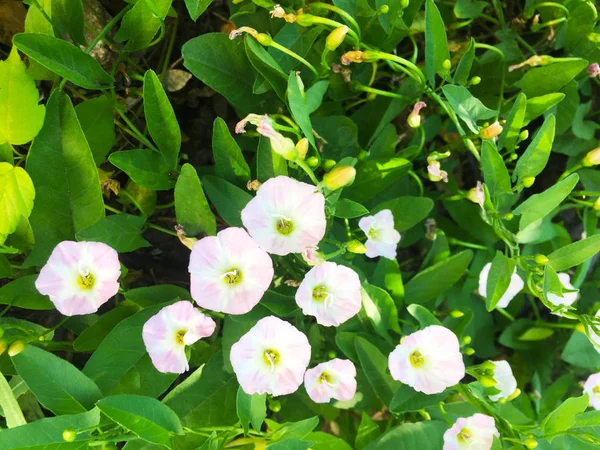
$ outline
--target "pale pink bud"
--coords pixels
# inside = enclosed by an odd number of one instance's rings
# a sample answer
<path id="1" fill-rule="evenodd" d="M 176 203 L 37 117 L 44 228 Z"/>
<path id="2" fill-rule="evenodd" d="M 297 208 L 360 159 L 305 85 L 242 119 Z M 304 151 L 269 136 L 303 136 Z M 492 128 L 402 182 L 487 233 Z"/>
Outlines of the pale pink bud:
<path id="1" fill-rule="evenodd" d="M 412 128 L 418 128 L 421 124 L 421 117 L 419 113 L 421 109 L 427 106 L 425 102 L 418 102 L 414 105 L 413 109 L 409 115 L 407 121 L 408 125 Z"/>
<path id="2" fill-rule="evenodd" d="M 590 78 L 594 78 L 598 76 L 600 73 L 600 66 L 596 61 L 595 63 L 589 64 L 587 68 L 587 71 Z"/>

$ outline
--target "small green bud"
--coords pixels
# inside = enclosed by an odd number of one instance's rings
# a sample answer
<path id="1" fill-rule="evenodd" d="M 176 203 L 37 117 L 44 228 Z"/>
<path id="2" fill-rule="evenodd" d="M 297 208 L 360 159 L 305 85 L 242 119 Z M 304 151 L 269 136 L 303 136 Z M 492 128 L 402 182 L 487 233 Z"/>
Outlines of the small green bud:
<path id="1" fill-rule="evenodd" d="M 337 357 L 337 355 L 335 351 L 331 350 L 328 353 L 328 357 L 329 359 L 333 359 Z"/>
<path id="2" fill-rule="evenodd" d="M 529 188 L 530 187 L 534 184 L 535 180 L 535 177 L 525 177 L 522 179 L 522 183 L 525 188 Z"/>
<path id="3" fill-rule="evenodd" d="M 474 354 L 475 352 L 476 351 L 472 348 L 466 348 L 464 351 L 464 353 L 465 355 L 470 356 Z"/>
<path id="4" fill-rule="evenodd" d="M 449 315 L 453 318 L 460 318 L 464 316 L 464 314 L 462 311 L 458 310 L 451 310 L 449 313 Z"/>
<path id="5" fill-rule="evenodd" d="M 323 182 L 324 186 L 333 191 L 344 187 L 353 183 L 356 176 L 356 169 L 351 166 L 341 166 L 343 167 L 338 167 L 325 174 L 323 177 Z"/>
<path id="6" fill-rule="evenodd" d="M 303 27 L 307 27 L 311 26 L 316 23 L 315 22 L 315 16 L 314 16 L 310 14 L 302 13 L 304 14 L 298 14 L 296 17 L 296 23 L 301 26 Z"/>
<path id="7" fill-rule="evenodd" d="M 409 6 L 410 2 L 409 0 L 401 0 L 401 7 L 402 9 L 406 9 Z"/>
<path id="8" fill-rule="evenodd" d="M 442 68 L 447 71 L 451 69 L 451 62 L 449 59 L 445 59 L 442 64 Z"/>
<path id="9" fill-rule="evenodd" d="M 472 340 L 471 336 L 464 336 L 462 340 L 463 345 L 467 345 L 471 344 Z"/>
<path id="10" fill-rule="evenodd" d="M 472 85 L 476 85 L 480 84 L 481 80 L 481 77 L 477 76 L 475 76 L 471 78 L 470 83 Z"/>
<path id="11" fill-rule="evenodd" d="M 256 36 L 256 40 L 262 45 L 267 47 L 272 45 L 272 39 L 268 34 L 264 33 L 258 33 Z"/>
<path id="12" fill-rule="evenodd" d="M 324 160 L 322 165 L 324 170 L 327 171 L 331 170 L 337 163 L 335 160 L 327 159 L 328 160 Z"/>
<path id="13" fill-rule="evenodd" d="M 9 346 L 8 351 L 8 355 L 11 357 L 15 356 L 22 352 L 25 349 L 26 345 L 23 341 L 19 340 L 14 342 Z"/>
<path id="14" fill-rule="evenodd" d="M 378 14 L 383 15 L 383 14 L 387 14 L 389 11 L 389 6 L 386 4 L 384 4 L 377 10 Z"/>
<path id="15" fill-rule="evenodd" d="M 541 254 L 536 254 L 538 255 L 535 255 L 534 259 L 537 264 L 543 265 L 547 264 L 549 260 L 545 255 Z"/>
<path id="16" fill-rule="evenodd" d="M 514 214 L 512 213 L 507 213 L 503 215 L 503 217 L 504 219 L 509 221 L 513 219 L 514 218 Z"/>
<path id="17" fill-rule="evenodd" d="M 519 142 L 528 139 L 529 135 L 529 131 L 526 129 L 524 130 L 522 130 L 519 135 Z"/>
<path id="18" fill-rule="evenodd" d="M 482 386 L 488 388 L 496 386 L 496 381 L 493 377 L 489 376 L 483 376 L 478 379 L 478 380 Z"/>
<path id="19" fill-rule="evenodd" d="M 76 439 L 77 435 L 77 433 L 75 430 L 71 429 L 65 429 L 62 434 L 62 437 L 65 442 L 72 442 Z"/>
<path id="20" fill-rule="evenodd" d="M 364 254 L 367 252 L 367 248 L 364 244 L 357 240 L 352 240 L 346 244 L 346 247 L 349 252 L 356 254 Z"/>
<path id="21" fill-rule="evenodd" d="M 309 167 L 314 168 L 318 167 L 319 163 L 319 158 L 313 156 L 306 159 L 306 162 Z"/>
<path id="22" fill-rule="evenodd" d="M 538 447 L 538 442 L 535 440 L 531 438 L 528 438 L 523 444 L 528 448 L 526 449 L 532 450 Z"/>
<path id="23" fill-rule="evenodd" d="M 367 151 L 361 150 L 358 155 L 357 158 L 359 161 L 362 161 L 366 159 L 368 155 L 368 153 Z"/>
<path id="24" fill-rule="evenodd" d="M 277 399 L 271 398 L 269 401 L 269 409 L 275 413 L 279 412 L 281 409 L 281 402 Z"/>

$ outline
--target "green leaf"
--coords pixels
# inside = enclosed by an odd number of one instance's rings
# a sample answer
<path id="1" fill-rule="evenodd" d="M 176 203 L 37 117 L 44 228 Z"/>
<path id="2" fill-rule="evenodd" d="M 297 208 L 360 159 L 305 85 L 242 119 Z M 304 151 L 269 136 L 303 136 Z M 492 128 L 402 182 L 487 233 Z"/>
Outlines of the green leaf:
<path id="1" fill-rule="evenodd" d="M 385 405 L 389 405 L 393 397 L 394 392 L 399 388 L 400 382 L 393 380 L 391 376 L 388 372 L 388 360 L 386 356 L 382 354 L 380 350 L 368 341 L 361 337 L 356 336 L 354 340 L 356 350 L 360 363 L 371 386 L 379 398 Z"/>
<path id="2" fill-rule="evenodd" d="M 266 409 L 266 394 L 258 395 L 260 394 L 246 394 L 240 385 L 237 394 L 237 415 L 247 436 L 250 422 L 255 431 L 260 431 L 267 414 Z"/>
<path id="3" fill-rule="evenodd" d="M 498 148 L 505 148 L 511 151 L 513 150 L 515 146 L 525 119 L 527 103 L 527 97 L 521 92 L 517 97 L 510 111 L 503 129 L 502 133 L 498 136 L 498 140 L 497 144 Z"/>
<path id="4" fill-rule="evenodd" d="M 349 219 L 360 217 L 364 215 L 369 213 L 369 210 L 362 205 L 351 200 L 347 199 L 340 199 L 335 205 L 333 214 L 335 217 Z"/>
<path id="5" fill-rule="evenodd" d="M 183 434 L 183 430 L 179 419 L 173 411 L 161 402 L 153 398 L 135 395 L 118 395 L 101 399 L 97 404 L 99 409 L 112 420 L 147 442 L 172 448 L 172 434 Z"/>
<path id="6" fill-rule="evenodd" d="M 484 1 L 461 0 L 457 0 L 454 6 L 454 13 L 458 19 L 473 19 L 477 18 L 481 16 L 488 3 Z"/>
<path id="7" fill-rule="evenodd" d="M 539 341 L 544 340 L 552 336 L 555 332 L 555 330 L 550 328 L 536 327 L 531 327 L 517 338 L 521 341 Z"/>
<path id="8" fill-rule="evenodd" d="M 184 0 L 188 11 L 191 18 L 194 22 L 204 13 L 213 0 Z"/>
<path id="9" fill-rule="evenodd" d="M 456 113 L 467 125 L 470 130 L 474 133 L 480 133 L 476 121 L 481 120 L 489 119 L 495 116 L 496 112 L 484 106 L 482 102 L 476 98 L 463 86 L 449 85 L 444 85 L 442 90 L 452 108 Z"/>
<path id="10" fill-rule="evenodd" d="M 245 34 L 244 39 L 245 50 L 249 61 L 256 70 L 273 89 L 279 98 L 284 101 L 285 97 L 287 77 L 279 65 L 267 51 L 251 36 Z"/>
<path id="11" fill-rule="evenodd" d="M 213 156 L 215 163 L 216 174 L 217 176 L 237 185 L 245 187 L 248 180 L 250 180 L 251 172 L 239 146 L 232 136 L 225 121 L 218 116 L 213 123 L 213 135 L 212 140 Z"/>
<path id="12" fill-rule="evenodd" d="M 201 182 L 194 167 L 186 163 L 183 166 L 175 187 L 175 209 L 177 221 L 183 228 L 187 236 L 193 236 L 203 233 L 207 235 L 216 235 L 216 218 L 211 210 L 203 190 Z"/>
<path id="13" fill-rule="evenodd" d="M 189 292 L 185 289 L 178 286 L 166 284 L 160 284 L 162 285 L 151 286 L 132 289 L 124 292 L 125 298 L 129 301 L 143 308 L 145 308 L 158 305 L 178 299 L 187 299 L 191 298 Z"/>
<path id="14" fill-rule="evenodd" d="M 345 195 L 354 201 L 359 203 L 363 203 L 373 198 L 382 192 L 386 190 L 408 172 L 412 165 L 409 161 L 403 158 L 394 157 L 390 158 L 374 159 L 365 161 L 357 170 L 356 179 L 352 185 L 344 189 Z"/>
<path id="15" fill-rule="evenodd" d="M 183 425 L 192 428 L 234 425 L 238 420 L 236 412 L 236 398 L 239 385 L 234 374 L 229 374 L 223 370 L 223 355 L 219 352 L 212 356 L 203 368 L 198 369 L 168 394 L 162 402 L 169 406 L 179 417 Z"/>
<path id="16" fill-rule="evenodd" d="M 273 440 L 282 440 L 284 437 L 286 441 L 293 439 L 303 439 L 319 425 L 319 417 L 315 416 L 297 422 L 285 423 L 280 426 L 273 434 Z"/>
<path id="17" fill-rule="evenodd" d="M 114 105 L 112 99 L 105 95 L 83 101 L 74 108 L 83 131 L 93 154 L 96 165 L 103 164 L 115 141 L 115 136 L 113 115 Z"/>
<path id="18" fill-rule="evenodd" d="M 584 262 L 595 255 L 600 251 L 600 234 L 595 235 L 587 238 L 565 246 L 551 253 L 548 257 L 549 263 L 553 269 L 558 272 L 565 270 L 578 265 Z"/>
<path id="19" fill-rule="evenodd" d="M 72 40 L 79 45 L 86 45 L 86 41 L 84 33 L 84 13 L 82 0 L 52 0 L 51 5 L 51 12 L 50 16 L 57 29 L 59 37 L 64 37 L 65 34 L 69 34 Z"/>
<path id="20" fill-rule="evenodd" d="M 106 89 L 112 87 L 114 83 L 113 77 L 104 71 L 100 64 L 91 56 L 67 41 L 43 34 L 29 33 L 22 33 L 14 36 L 13 43 L 22 52 L 45 67 L 75 84 L 86 89 Z"/>
<path id="21" fill-rule="evenodd" d="M 316 145 L 313 132 L 313 127 L 309 115 L 310 114 L 303 85 L 301 85 L 302 81 L 299 74 L 292 71 L 288 77 L 287 88 L 287 96 L 290 110 L 295 121 L 300 127 L 304 135 L 308 140 L 315 149 Z"/>
<path id="22" fill-rule="evenodd" d="M 427 309 L 420 305 L 416 304 L 411 304 L 407 306 L 407 311 L 418 321 L 421 328 L 424 328 L 431 325 L 442 325 L 442 323 Z"/>
<path id="23" fill-rule="evenodd" d="M 31 213 L 34 204 L 35 190 L 30 177 L 24 169 L 20 167 L 14 167 L 10 164 L 6 162 L 0 162 L 0 185 L 2 188 L 0 191 L 0 244 L 3 244 L 9 234 L 13 233 L 17 229 L 22 217 L 28 218 Z"/>
<path id="24" fill-rule="evenodd" d="M 312 85 L 306 92 L 305 104 L 308 114 L 311 114 L 319 109 L 329 86 L 329 80 L 319 80 Z"/>
<path id="25" fill-rule="evenodd" d="M 247 57 L 240 40 L 230 40 L 225 33 L 207 33 L 190 40 L 183 45 L 182 50 L 184 65 L 191 73 L 213 89 L 227 98 L 229 102 L 243 114 L 259 111 L 263 110 L 259 96 L 254 95 L 252 90 L 254 77 L 250 76 L 254 70 Z"/>
<path id="26" fill-rule="evenodd" d="M 443 66 L 445 60 L 450 60 L 447 37 L 446 36 L 445 25 L 438 9 L 433 0 L 426 0 L 425 9 L 425 49 L 426 75 L 431 86 L 435 88 L 435 73 L 439 74 L 442 78 L 446 78 L 448 71 Z"/>
<path id="27" fill-rule="evenodd" d="M 527 97 L 536 97 L 559 91 L 563 87 L 576 77 L 582 71 L 587 67 L 588 63 L 586 60 L 575 58 L 569 58 L 569 61 L 559 62 L 540 67 L 530 69 L 514 86 L 520 88 Z"/>
<path id="28" fill-rule="evenodd" d="M 511 187 L 510 176 L 503 159 L 497 150 L 495 144 L 490 140 L 484 140 L 482 145 L 481 154 L 481 165 L 485 183 L 491 196 L 502 194 L 511 194 Z"/>
<path id="29" fill-rule="evenodd" d="M 468 85 L 471 70 L 475 57 L 475 41 L 471 39 L 467 50 L 460 60 L 453 78 L 454 83 L 462 85 Z"/>
<path id="30" fill-rule="evenodd" d="M 205 176 L 203 179 L 203 184 L 207 195 L 213 205 L 221 217 L 231 226 L 235 226 L 239 227 L 243 226 L 241 219 L 241 211 L 252 198 L 250 194 L 244 191 L 232 184 L 219 178 L 211 176 Z"/>
<path id="31" fill-rule="evenodd" d="M 545 418 L 541 425 L 541 427 L 546 435 L 550 435 L 568 430 L 576 421 L 576 416 L 584 411 L 587 407 L 589 403 L 589 398 L 587 394 L 585 394 L 579 397 L 568 398 Z M 550 436 L 548 439 L 551 440 Z"/>
<path id="32" fill-rule="evenodd" d="M 23 351 L 12 357 L 12 361 L 18 373 L 22 378 L 41 404 L 47 409 L 58 415 L 81 413 L 93 408 L 96 401 L 103 396 L 96 384 L 74 366 L 65 360 L 32 345 L 28 345 Z"/>
<path id="33" fill-rule="evenodd" d="M 73 343 L 73 347 L 79 352 L 87 352 L 95 350 L 118 323 L 138 312 L 140 308 L 136 305 L 123 304 L 110 310 L 103 315 L 92 325 L 81 333 Z"/>
<path id="34" fill-rule="evenodd" d="M 143 247 L 149 247 L 152 245 L 142 237 L 142 229 L 146 222 L 146 216 L 137 216 L 124 213 L 119 213 L 105 217 L 90 227 L 76 233 L 77 240 L 82 241 L 88 241 L 101 242 L 110 246 L 118 252 L 131 252 Z"/>
<path id="35" fill-rule="evenodd" d="M 279 44 L 287 48 L 304 58 L 309 52 L 313 48 L 314 42 L 324 29 L 322 26 L 313 26 L 307 29 L 299 26 L 297 23 L 285 23 L 279 32 L 275 36 L 273 40 Z M 300 64 L 298 60 L 273 47 L 269 47 L 268 52 L 279 65 L 282 69 L 284 73 L 288 73 Z"/>
<path id="36" fill-rule="evenodd" d="M 600 354 L 584 333 L 577 331 L 573 331 L 562 352 L 561 359 L 567 363 L 577 367 L 581 367 L 586 369 L 593 370 L 600 366 Z"/>
<path id="37" fill-rule="evenodd" d="M 565 25 L 566 29 L 565 36 L 565 48 L 577 55 L 579 49 L 583 50 L 586 46 L 587 37 L 595 28 L 598 15 L 597 10 L 594 3 L 585 1 L 580 1 L 576 2 L 570 2 L 566 5 L 569 10 L 569 18 Z"/>
<path id="38" fill-rule="evenodd" d="M 34 79 L 26 72 L 26 65 L 21 61 L 16 47 L 13 48 L 5 61 L 0 61 L 0 144 L 9 143 L 15 145 L 25 144 L 32 140 L 39 132 L 44 121 L 45 109 L 44 105 L 38 105 L 39 95 Z M 12 159 L 12 150 L 10 154 Z"/>
<path id="39" fill-rule="evenodd" d="M 381 432 L 378 425 L 371 418 L 367 413 L 363 412 L 362 414 L 361 421 L 357 433 L 355 443 L 355 447 L 357 450 L 361 450 L 376 439 L 377 437 L 381 435 Z"/>
<path id="40" fill-rule="evenodd" d="M 164 21 L 171 6 L 172 0 L 138 0 L 135 4 L 132 9 L 125 14 L 115 38 L 119 42 L 128 41 L 124 48 L 125 51 L 131 52 L 143 49 L 147 47 L 151 44 L 157 33 L 164 25 Z"/>
<path id="41" fill-rule="evenodd" d="M 149 133 L 161 152 L 168 167 L 172 170 L 177 168 L 181 143 L 181 134 L 174 111 L 160 81 L 156 75 L 152 70 L 147 70 L 144 76 L 143 92 L 144 102 L 144 113 Z"/>
<path id="42" fill-rule="evenodd" d="M 553 115 L 549 115 L 546 119 L 525 151 L 518 159 L 513 175 L 513 181 L 518 177 L 520 183 L 524 177 L 535 177 L 542 172 L 548 162 L 555 134 L 555 119 Z"/>
<path id="43" fill-rule="evenodd" d="M 293 438 L 294 439 L 288 439 L 270 444 L 268 447 L 271 450 L 308 450 L 312 448 L 312 442 Z"/>
<path id="44" fill-rule="evenodd" d="M 436 298 L 443 294 L 461 278 L 469 265 L 473 256 L 472 250 L 465 250 L 442 261 L 420 272 L 409 281 L 405 286 L 405 301 L 410 304 L 413 303 L 423 304 Z"/>
<path id="45" fill-rule="evenodd" d="M 373 208 L 373 213 L 386 209 L 390 209 L 394 217 L 395 227 L 399 232 L 403 232 L 413 227 L 422 221 L 428 216 L 432 209 L 434 204 L 430 198 L 424 197 L 415 197 L 407 196 L 405 197 L 398 197 L 380 204 Z"/>
<path id="46" fill-rule="evenodd" d="M 398 310 L 391 296 L 384 290 L 376 286 L 364 282 L 362 292 L 362 306 L 367 316 L 371 321 L 377 333 L 383 337 L 389 336 L 388 331 L 390 329 L 400 334 L 401 333 L 398 322 Z"/>
<path id="47" fill-rule="evenodd" d="M 523 230 L 528 226 L 534 222 L 541 219 L 553 211 L 570 193 L 579 181 L 579 176 L 576 174 L 571 174 L 570 176 L 539 194 L 533 195 L 520 205 L 513 211 L 515 215 L 522 214 L 518 229 Z"/>
<path id="48" fill-rule="evenodd" d="M 29 150 L 26 167 L 36 189 L 36 199 L 30 220 L 35 237 L 35 246 L 26 261 L 26 265 L 40 265 L 44 263 L 54 247 L 60 242 L 66 240 L 73 240 L 77 232 L 89 227 L 104 217 L 105 211 L 98 174 L 90 149 L 77 119 L 69 97 L 57 90 L 51 96 L 47 105 L 47 115 L 42 129 Z"/>
<path id="49" fill-rule="evenodd" d="M 437 405 L 449 396 L 449 392 L 445 391 L 438 394 L 429 395 L 416 391 L 411 387 L 407 385 L 402 385 L 395 393 L 390 406 L 390 410 L 394 413 L 398 414 L 400 413 L 416 411 Z"/>
<path id="50" fill-rule="evenodd" d="M 273 151 L 271 147 L 270 140 L 264 136 L 260 136 L 259 141 L 256 158 L 257 166 L 257 178 L 260 182 L 264 182 L 271 178 L 278 176 L 288 176 L 288 172 L 287 161 L 281 156 Z"/>
<path id="51" fill-rule="evenodd" d="M 427 421 L 415 423 L 406 423 L 392 429 L 367 446 L 365 450 L 413 450 L 417 449 L 421 450 L 435 450 L 443 448 L 443 435 L 448 426 L 445 422 L 435 421 Z"/>
<path id="52" fill-rule="evenodd" d="M 352 448 L 347 442 L 340 438 L 328 433 L 318 431 L 316 432 L 312 432 L 305 436 L 305 439 L 312 442 L 311 449 L 316 450 L 352 450 Z"/>
<path id="53" fill-rule="evenodd" d="M 25 309 L 36 310 L 48 310 L 55 309 L 54 305 L 50 301 L 47 296 L 41 295 L 37 290 L 34 283 L 39 275 L 25 275 L 0 287 L 0 304 L 10 305 Z"/>
<path id="54" fill-rule="evenodd" d="M 175 179 L 176 173 L 172 171 L 161 153 L 148 149 L 138 149 L 134 150 L 121 151 L 110 154 L 109 159 L 110 163 L 122 170 L 136 183 L 151 190 L 167 190 L 172 189 L 175 185 Z"/>
<path id="55" fill-rule="evenodd" d="M 490 268 L 487 280 L 486 289 L 486 307 L 488 311 L 493 311 L 500 300 L 509 287 L 515 264 L 514 260 L 507 257 L 502 253 L 497 251 Z"/>
<path id="56" fill-rule="evenodd" d="M 522 126 L 526 126 L 533 120 L 551 110 L 551 108 L 562 101 L 565 97 L 565 93 L 553 93 L 528 99 L 527 104 L 525 117 Z"/>
<path id="57" fill-rule="evenodd" d="M 165 304 L 145 309 L 122 321 L 109 333 L 89 359 L 82 372 L 95 381 L 105 396 L 116 393 L 124 393 L 154 396 L 158 396 L 166 390 L 177 376 L 177 374 L 164 374 L 159 372 L 153 367 L 142 339 L 142 329 L 145 322 L 160 311 Z M 134 383 L 129 382 L 133 379 Z"/>
<path id="58" fill-rule="evenodd" d="M 2 439 L 0 439 L 0 450 L 83 450 L 88 448 L 88 442 L 95 426 L 99 425 L 100 419 L 100 412 L 97 408 L 85 413 L 74 415 L 66 415 L 38 420 L 15 428 L 2 430 Z M 68 444 L 63 438 L 64 429 L 71 429 L 78 430 L 87 429 L 87 431 L 78 432 L 74 442 Z"/>

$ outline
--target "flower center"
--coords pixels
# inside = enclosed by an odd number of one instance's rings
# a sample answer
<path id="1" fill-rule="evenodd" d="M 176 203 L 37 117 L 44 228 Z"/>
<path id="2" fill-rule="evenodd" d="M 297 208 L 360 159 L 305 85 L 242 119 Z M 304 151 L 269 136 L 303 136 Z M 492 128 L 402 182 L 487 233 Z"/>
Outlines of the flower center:
<path id="1" fill-rule="evenodd" d="M 280 357 L 279 353 L 275 350 L 271 349 L 266 349 L 263 354 L 263 358 L 266 364 L 271 367 L 271 372 L 274 372 L 276 364 L 279 362 Z"/>
<path id="2" fill-rule="evenodd" d="M 593 394 L 596 395 L 600 395 L 600 385 L 596 385 L 592 390 Z"/>
<path id="3" fill-rule="evenodd" d="M 320 384 L 325 384 L 332 387 L 335 385 L 332 383 L 333 379 L 332 379 L 331 375 L 326 372 L 322 372 L 319 376 L 317 380 Z"/>
<path id="4" fill-rule="evenodd" d="M 225 282 L 226 284 L 231 285 L 235 285 L 240 283 L 242 279 L 242 272 L 235 268 L 221 275 L 221 277 Z"/>
<path id="5" fill-rule="evenodd" d="M 457 438 L 459 442 L 465 442 L 470 439 L 471 435 L 471 434 L 468 428 L 464 428 L 458 433 Z"/>
<path id="6" fill-rule="evenodd" d="M 322 302 L 326 300 L 328 298 L 329 294 L 328 294 L 326 286 L 322 285 L 318 285 L 313 289 L 312 293 L 312 297 L 314 301 L 318 302 Z"/>
<path id="7" fill-rule="evenodd" d="M 88 290 L 92 289 L 95 283 L 95 278 L 90 272 L 87 268 L 83 267 L 80 261 L 77 266 L 79 274 L 79 277 L 77 277 L 77 283 L 81 290 Z"/>
<path id="8" fill-rule="evenodd" d="M 371 227 L 367 233 L 369 238 L 375 240 L 378 238 L 379 234 L 378 230 L 372 227 Z"/>
<path id="9" fill-rule="evenodd" d="M 421 353 L 417 350 L 416 350 L 411 353 L 409 357 L 411 365 L 414 367 L 421 367 L 425 363 L 425 359 Z"/>
<path id="10" fill-rule="evenodd" d="M 176 332 L 175 336 L 175 340 L 177 345 L 184 345 L 184 339 L 185 335 L 187 332 L 187 330 L 180 330 Z"/>
<path id="11" fill-rule="evenodd" d="M 278 218 L 276 222 L 276 228 L 278 233 L 282 235 L 287 235 L 291 234 L 294 228 L 293 222 L 289 218 L 282 216 L 278 216 Z"/>

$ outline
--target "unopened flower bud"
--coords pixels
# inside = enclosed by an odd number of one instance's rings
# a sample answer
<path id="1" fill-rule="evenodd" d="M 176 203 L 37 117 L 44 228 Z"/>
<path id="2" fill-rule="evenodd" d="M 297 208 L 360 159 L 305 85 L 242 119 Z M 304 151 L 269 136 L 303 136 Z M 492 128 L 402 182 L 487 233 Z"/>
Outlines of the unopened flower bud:
<path id="1" fill-rule="evenodd" d="M 422 108 L 426 107 L 426 103 L 422 102 L 418 102 L 414 105 L 413 109 L 409 115 L 407 119 L 407 121 L 408 125 L 412 128 L 417 128 L 421 126 L 421 117 L 419 113 Z"/>
<path id="2" fill-rule="evenodd" d="M 334 30 L 327 36 L 326 41 L 326 47 L 329 51 L 333 51 L 337 49 L 344 41 L 345 37 L 349 30 L 349 27 L 345 25 L 339 27 Z"/>
<path id="3" fill-rule="evenodd" d="M 8 355 L 11 357 L 15 356 L 22 352 L 26 347 L 26 345 L 23 341 L 19 340 L 14 342 L 9 346 L 8 351 Z"/>
<path id="4" fill-rule="evenodd" d="M 304 160 L 308 151 L 309 145 L 308 139 L 306 138 L 301 138 L 296 144 L 296 148 L 298 152 L 298 158 L 302 160 Z"/>
<path id="5" fill-rule="evenodd" d="M 518 397 L 521 393 L 521 391 L 518 387 L 508 398 L 508 401 L 511 401 Z"/>
<path id="6" fill-rule="evenodd" d="M 453 318 L 460 318 L 464 316 L 464 314 L 462 311 L 458 310 L 451 310 L 449 313 L 449 315 Z"/>
<path id="7" fill-rule="evenodd" d="M 75 430 L 71 429 L 65 429 L 62 434 L 62 437 L 65 442 L 72 442 L 76 439 L 77 435 L 77 433 Z"/>
<path id="8" fill-rule="evenodd" d="M 475 352 L 476 351 L 472 348 L 466 348 L 464 351 L 464 353 L 465 355 L 470 356 L 474 354 Z"/>
<path id="9" fill-rule="evenodd" d="M 520 142 L 525 140 L 528 139 L 529 135 L 529 131 L 526 129 L 521 131 L 518 137 L 519 141 Z"/>
<path id="10" fill-rule="evenodd" d="M 377 14 L 381 15 L 386 14 L 389 12 L 389 6 L 385 4 L 381 6 L 380 6 L 377 11 Z"/>
<path id="11" fill-rule="evenodd" d="M 341 63 L 344 65 L 349 65 L 352 63 L 362 63 L 363 61 L 363 52 L 361 51 L 349 51 L 345 53 L 344 53 L 341 58 Z"/>
<path id="12" fill-rule="evenodd" d="M 323 177 L 323 182 L 324 186 L 333 191 L 341 188 L 353 183 L 356 175 L 356 169 L 351 166 L 341 166 L 343 167 L 338 167 L 325 174 Z"/>
<path id="13" fill-rule="evenodd" d="M 366 246 L 364 244 L 357 240 L 352 240 L 346 244 L 346 247 L 349 252 L 356 254 L 365 254 L 367 250 Z"/>
<path id="14" fill-rule="evenodd" d="M 478 85 L 481 81 L 481 77 L 477 76 L 475 76 L 471 78 L 470 83 L 472 85 Z"/>
<path id="15" fill-rule="evenodd" d="M 598 197 L 594 203 L 593 208 L 596 211 L 600 211 L 600 197 Z"/>
<path id="16" fill-rule="evenodd" d="M 409 6 L 410 2 L 409 0 L 401 0 L 401 7 L 402 9 L 406 9 Z"/>
<path id="17" fill-rule="evenodd" d="M 276 413 L 280 411 L 281 409 L 281 404 L 279 400 L 275 398 L 271 398 L 269 401 L 269 409 L 274 412 Z"/>
<path id="18" fill-rule="evenodd" d="M 319 160 L 317 157 L 313 156 L 306 159 L 306 161 L 307 165 L 311 168 L 316 168 L 319 164 Z"/>
<path id="19" fill-rule="evenodd" d="M 447 71 L 451 69 L 451 61 L 449 59 L 445 59 L 442 64 L 442 68 Z"/>
<path id="20" fill-rule="evenodd" d="M 472 341 L 472 340 L 471 336 L 464 336 L 462 340 L 462 344 L 465 345 L 469 345 Z"/>
<path id="21" fill-rule="evenodd" d="M 357 156 L 357 158 L 360 162 L 361 161 L 365 160 L 368 156 L 368 152 L 364 150 L 361 150 Z"/>
<path id="22" fill-rule="evenodd" d="M 587 68 L 587 71 L 590 78 L 594 78 L 598 76 L 600 73 L 600 66 L 596 61 L 595 63 L 589 64 Z"/>
<path id="23" fill-rule="evenodd" d="M 328 171 L 334 167 L 337 163 L 336 161 L 331 159 L 328 159 L 323 161 L 323 164 L 322 164 L 325 171 Z"/>
<path id="24" fill-rule="evenodd" d="M 538 255 L 535 255 L 534 259 L 537 264 L 543 265 L 547 264 L 549 260 L 548 259 L 545 255 L 541 254 L 536 254 Z"/>
<path id="25" fill-rule="evenodd" d="M 478 379 L 478 380 L 482 386 L 488 388 L 496 386 L 496 380 L 491 376 L 483 376 Z"/>
<path id="26" fill-rule="evenodd" d="M 267 47 L 272 45 L 272 39 L 268 34 L 264 33 L 258 33 L 255 37 L 258 42 L 262 45 Z"/>
<path id="27" fill-rule="evenodd" d="M 497 120 L 496 122 L 485 128 L 480 131 L 480 136 L 484 139 L 491 139 L 501 134 L 503 130 L 503 128 Z"/>
<path id="28" fill-rule="evenodd" d="M 307 27 L 311 26 L 315 24 L 315 17 L 314 15 L 308 14 L 303 13 L 296 16 L 296 21 L 299 25 L 303 27 Z"/>
<path id="29" fill-rule="evenodd" d="M 593 166 L 598 165 L 600 164 L 600 147 L 598 147 L 588 152 L 584 158 L 582 160 L 581 164 L 585 167 L 589 167 Z"/>
<path id="30" fill-rule="evenodd" d="M 522 179 L 522 183 L 525 188 L 528 188 L 532 186 L 535 182 L 535 177 L 525 177 Z"/>
<path id="31" fill-rule="evenodd" d="M 514 214 L 512 213 L 507 213 L 503 215 L 503 219 L 510 221 L 511 220 L 514 218 Z"/>
<path id="32" fill-rule="evenodd" d="M 522 443 L 528 448 L 526 449 L 532 450 L 538 447 L 538 442 L 535 440 L 531 438 L 528 438 L 527 440 Z"/>

